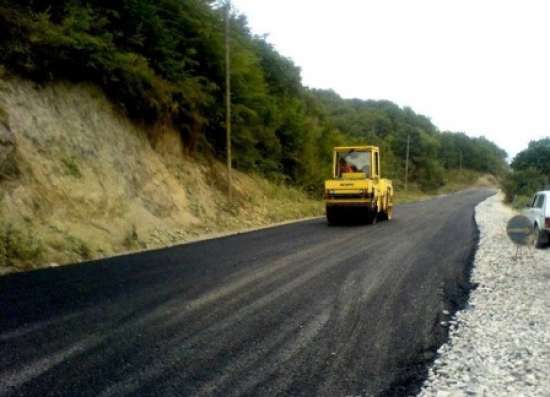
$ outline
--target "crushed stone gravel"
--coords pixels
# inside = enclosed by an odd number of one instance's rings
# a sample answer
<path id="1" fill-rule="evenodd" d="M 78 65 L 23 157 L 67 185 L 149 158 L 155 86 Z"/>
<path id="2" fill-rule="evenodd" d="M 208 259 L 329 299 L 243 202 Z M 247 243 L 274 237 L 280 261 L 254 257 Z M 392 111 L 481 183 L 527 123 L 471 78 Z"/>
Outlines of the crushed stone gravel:
<path id="1" fill-rule="evenodd" d="M 437 357 L 418 396 L 550 396 L 550 248 L 539 250 L 524 247 L 515 261 L 516 247 L 506 236 L 506 223 L 516 212 L 503 204 L 503 197 L 500 193 L 477 205 L 475 217 L 480 230 L 480 239 L 472 273 L 471 282 L 478 287 L 471 291 L 469 302 L 464 310 L 457 312 L 449 322 L 449 341 L 439 348 Z"/>

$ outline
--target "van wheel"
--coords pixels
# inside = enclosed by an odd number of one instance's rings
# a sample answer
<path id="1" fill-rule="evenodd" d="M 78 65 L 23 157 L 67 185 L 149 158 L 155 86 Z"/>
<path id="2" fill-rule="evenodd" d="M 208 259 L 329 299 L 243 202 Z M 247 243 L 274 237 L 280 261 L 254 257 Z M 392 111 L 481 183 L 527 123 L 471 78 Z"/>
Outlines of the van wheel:
<path id="1" fill-rule="evenodd" d="M 540 231 L 538 225 L 534 225 L 534 244 L 535 248 L 543 248 L 545 244 L 545 237 L 544 232 Z"/>

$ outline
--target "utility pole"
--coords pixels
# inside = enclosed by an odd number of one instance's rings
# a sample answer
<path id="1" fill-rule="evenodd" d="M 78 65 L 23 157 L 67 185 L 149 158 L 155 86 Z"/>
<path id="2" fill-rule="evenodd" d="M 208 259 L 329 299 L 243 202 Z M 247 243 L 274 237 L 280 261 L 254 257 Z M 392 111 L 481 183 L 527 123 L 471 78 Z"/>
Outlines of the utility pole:
<path id="1" fill-rule="evenodd" d="M 463 163 L 463 154 L 461 150 L 459 152 L 459 169 L 460 173 L 462 173 Z"/>
<path id="2" fill-rule="evenodd" d="M 228 197 L 231 203 L 232 198 L 232 165 L 231 142 L 231 74 L 230 51 L 230 10 L 231 6 L 229 0 L 227 0 L 225 6 L 225 57 L 226 91 L 226 147 L 227 169 Z"/>
<path id="3" fill-rule="evenodd" d="M 408 181 L 409 165 L 410 145 L 410 132 L 407 137 L 406 157 L 405 174 L 405 191 L 409 190 L 408 189 Z"/>

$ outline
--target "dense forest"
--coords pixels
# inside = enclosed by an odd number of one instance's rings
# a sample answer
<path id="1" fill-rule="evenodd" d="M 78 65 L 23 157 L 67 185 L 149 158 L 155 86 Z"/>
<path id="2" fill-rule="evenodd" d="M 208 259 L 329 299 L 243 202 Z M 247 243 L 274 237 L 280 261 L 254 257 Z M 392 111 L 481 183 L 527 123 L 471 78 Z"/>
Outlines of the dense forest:
<path id="1" fill-rule="evenodd" d="M 113 101 L 129 116 L 143 123 L 168 125 L 178 129 L 190 154 L 211 153 L 223 159 L 225 150 L 224 110 L 224 10 L 219 2 L 202 0 L 0 0 L 0 64 L 9 72 L 44 83 L 53 80 L 87 81 L 100 85 Z M 332 91 L 314 90 L 302 86 L 299 67 L 276 51 L 264 38 L 251 33 L 245 17 L 233 11 L 230 22 L 231 40 L 234 163 L 240 170 L 257 172 L 277 180 L 284 180 L 313 192 L 319 189 L 322 181 L 329 173 L 332 147 L 339 144 L 356 143 L 379 144 L 382 148 L 385 173 L 398 181 L 403 178 L 407 136 L 411 138 L 411 177 L 423 190 L 433 190 L 445 183 L 446 170 L 462 168 L 499 175 L 506 170 L 505 152 L 484 138 L 471 138 L 462 133 L 440 132 L 427 117 L 387 101 L 344 100 Z"/>

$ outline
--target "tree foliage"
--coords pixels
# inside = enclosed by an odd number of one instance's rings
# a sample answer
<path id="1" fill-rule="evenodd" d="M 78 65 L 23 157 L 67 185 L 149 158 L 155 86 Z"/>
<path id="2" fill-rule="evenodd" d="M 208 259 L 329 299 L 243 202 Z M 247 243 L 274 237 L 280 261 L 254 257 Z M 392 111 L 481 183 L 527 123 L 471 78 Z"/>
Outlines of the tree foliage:
<path id="1" fill-rule="evenodd" d="M 519 153 L 514 159 L 511 165 L 514 170 L 520 170 L 533 169 L 543 175 L 550 176 L 550 138 L 544 138 L 540 140 L 530 142 L 527 149 Z"/>
<path id="2" fill-rule="evenodd" d="M 54 80 L 90 81 L 101 86 L 113 101 L 131 117 L 151 124 L 158 123 L 171 125 L 179 130 L 189 152 L 208 151 L 222 157 L 225 151 L 224 114 L 224 12 L 214 0 L 0 0 L 0 62 L 13 72 L 43 82 Z M 240 169 L 251 170 L 300 185 L 309 190 L 319 190 L 322 180 L 330 173 L 331 147 L 345 143 L 367 143 L 381 145 L 383 165 L 386 176 L 402 179 L 407 137 L 411 138 L 411 178 L 426 190 L 435 189 L 444 183 L 445 169 L 461 167 L 498 174 L 504 167 L 505 152 L 483 138 L 472 139 L 463 134 L 440 133 L 427 117 L 416 114 L 411 108 L 402 108 L 388 101 L 344 100 L 332 91 L 311 90 L 302 86 L 299 68 L 289 59 L 278 53 L 266 40 L 250 33 L 245 16 L 233 14 L 230 21 L 231 43 L 234 163 Z"/>
<path id="3" fill-rule="evenodd" d="M 445 170 L 462 168 L 500 176 L 506 169 L 506 152 L 483 137 L 473 138 L 463 133 L 440 132 L 426 116 L 417 114 L 410 108 L 401 108 L 390 101 L 364 101 L 356 99 L 344 100 L 333 91 L 321 90 L 313 90 L 314 94 L 318 99 L 329 118 L 339 130 L 344 132 L 356 142 L 367 142 L 382 146 L 382 167 L 385 174 L 395 179 L 401 179 L 404 174 L 407 140 L 410 140 L 410 176 L 425 190 L 433 190 L 445 184 Z"/>
<path id="4" fill-rule="evenodd" d="M 511 164 L 513 172 L 509 174 L 503 184 L 506 195 L 506 199 L 511 202 L 517 197 L 533 195 L 537 190 L 550 189 L 550 138 L 544 138 L 529 143 L 528 148 L 522 151 L 516 155 Z"/>

